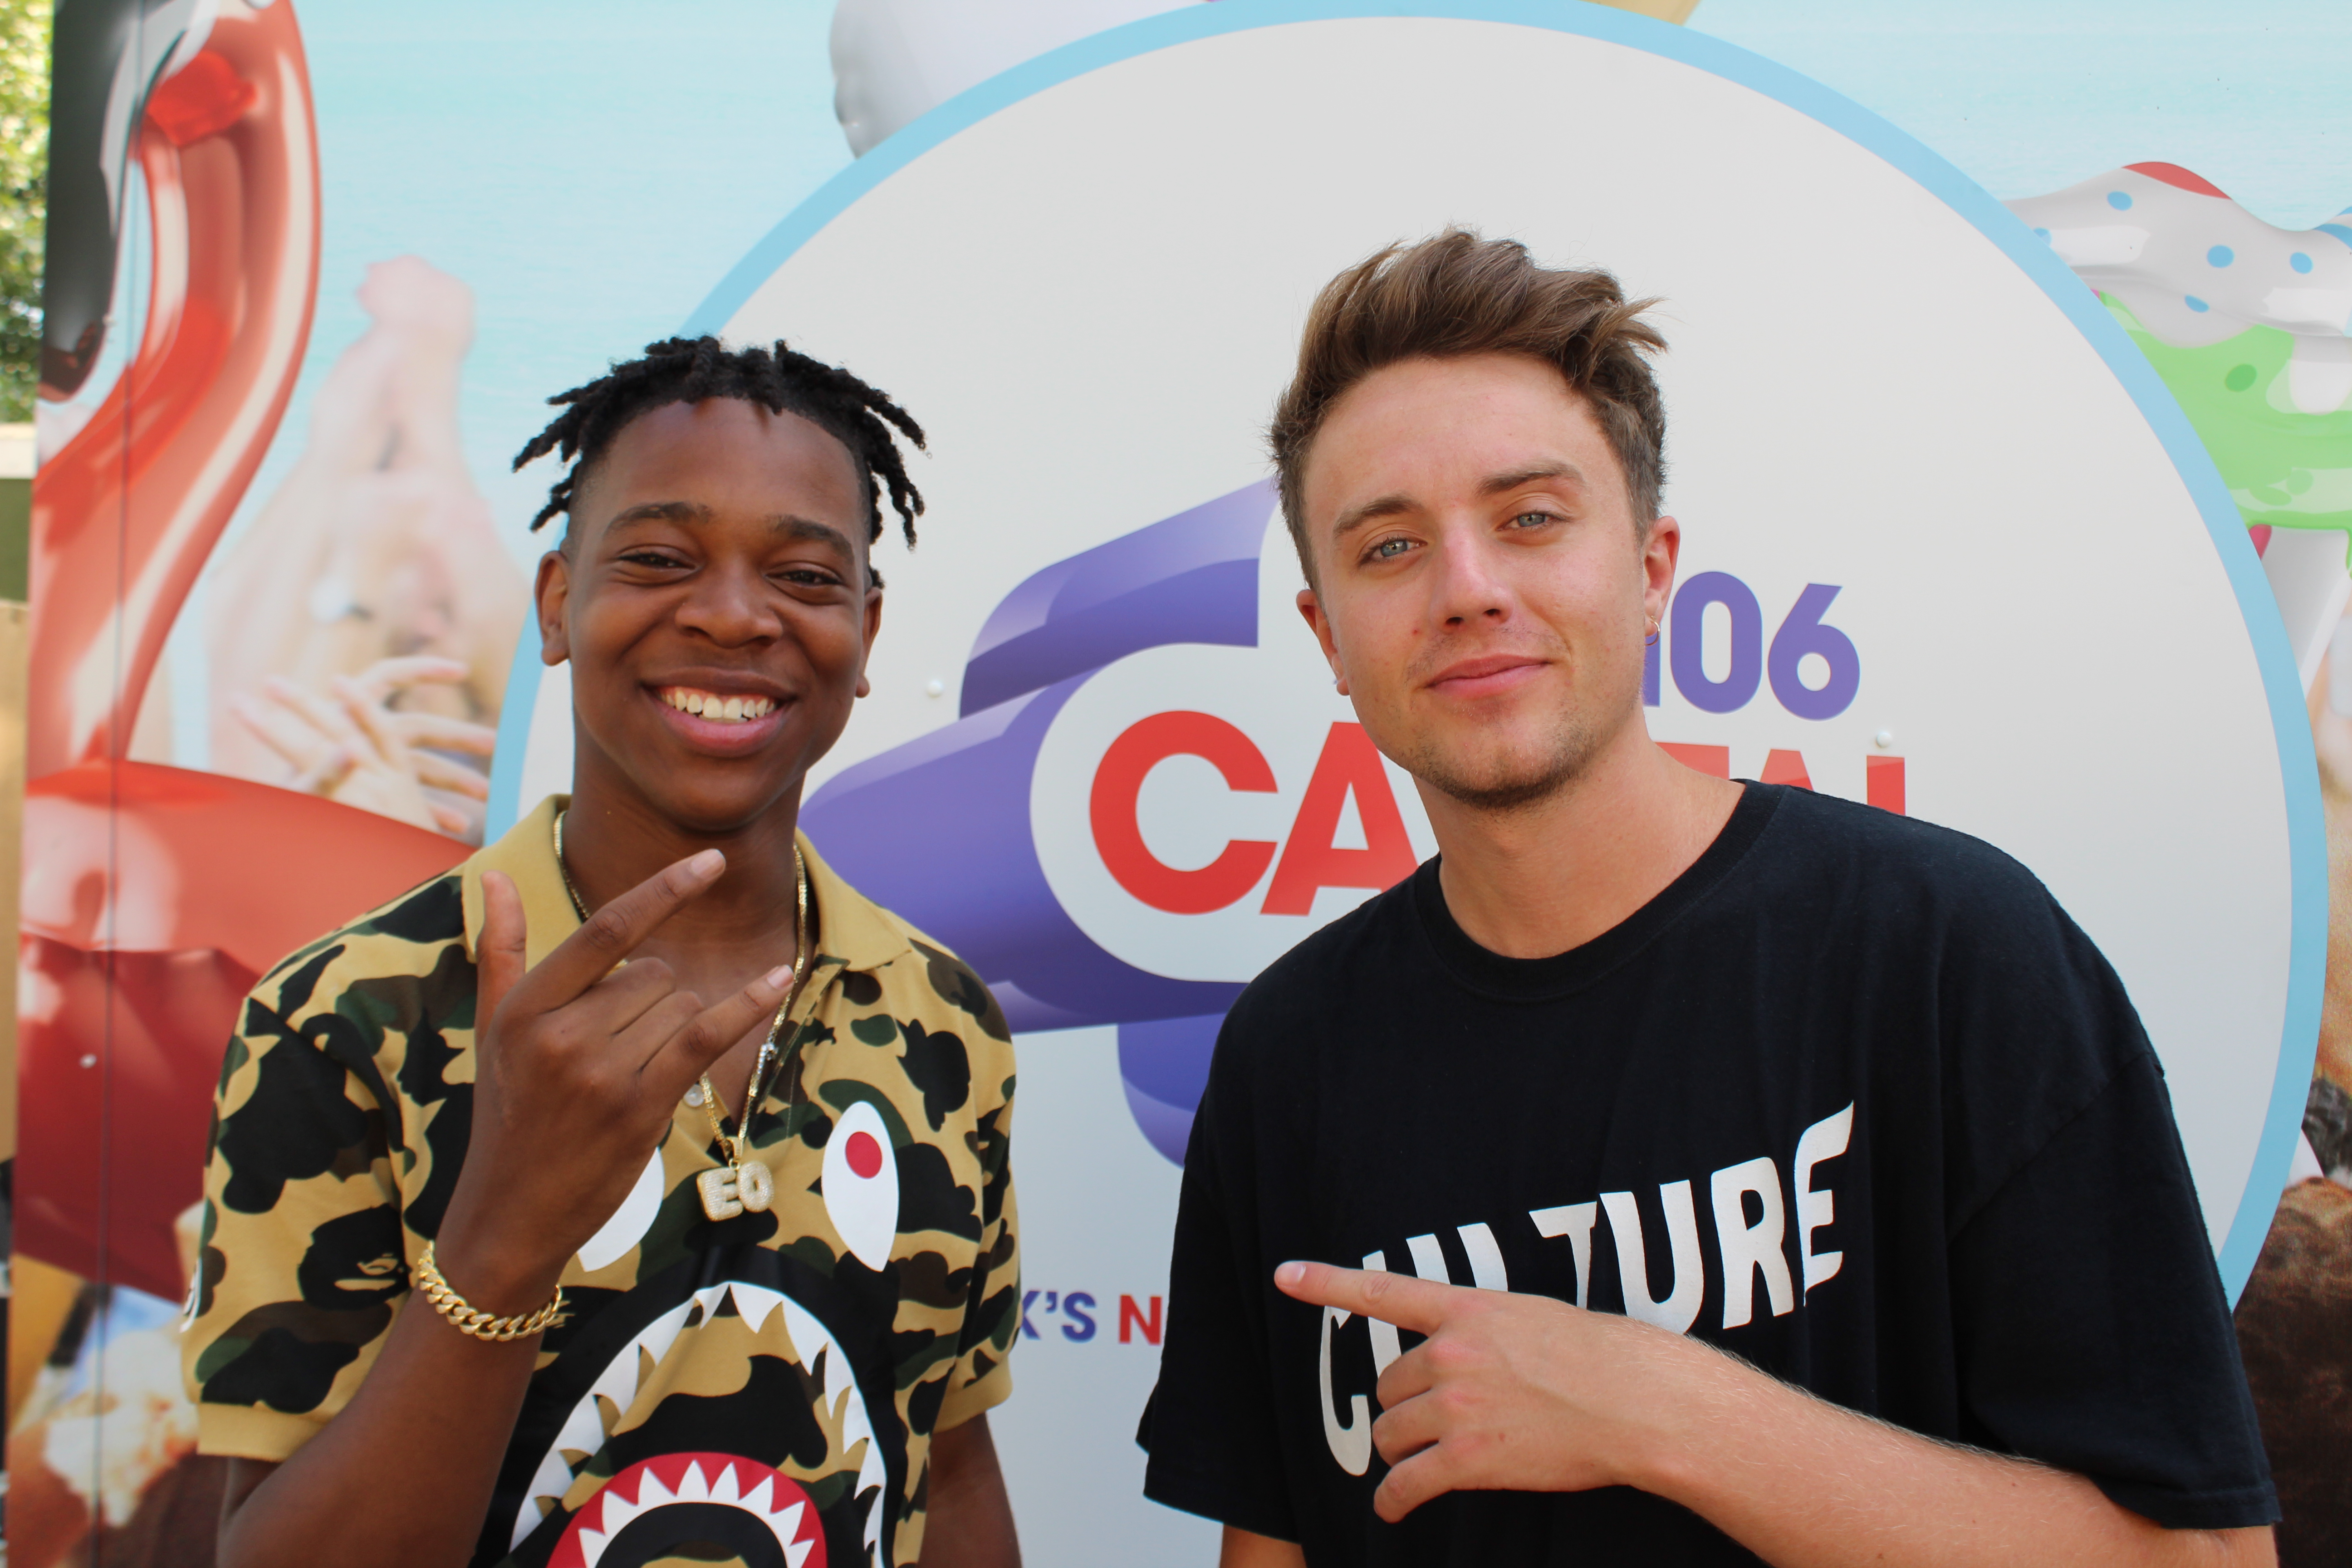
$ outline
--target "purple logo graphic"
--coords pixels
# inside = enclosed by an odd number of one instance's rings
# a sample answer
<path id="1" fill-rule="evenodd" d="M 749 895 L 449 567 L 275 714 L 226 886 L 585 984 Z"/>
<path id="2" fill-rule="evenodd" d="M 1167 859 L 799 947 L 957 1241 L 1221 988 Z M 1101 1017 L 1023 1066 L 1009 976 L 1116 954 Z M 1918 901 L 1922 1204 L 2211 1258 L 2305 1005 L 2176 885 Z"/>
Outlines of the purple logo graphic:
<path id="1" fill-rule="evenodd" d="M 1117 1025 L 1121 1077 L 1136 1124 L 1159 1152 L 1181 1163 L 1218 1027 L 1240 984 L 1175 980 L 1135 967 L 1098 946 L 1064 910 L 1045 879 L 1031 832 L 1032 784 L 1045 736 L 1071 695 L 1103 668 L 1136 652 L 1173 644 L 1256 647 L 1258 559 L 1275 500 L 1271 481 L 1261 481 L 1048 566 L 1019 584 L 990 615 L 965 665 L 960 719 L 934 732 L 853 766 L 828 782 L 805 806 L 803 822 L 833 865 L 864 892 L 952 947 L 982 975 L 1016 1031 Z"/>

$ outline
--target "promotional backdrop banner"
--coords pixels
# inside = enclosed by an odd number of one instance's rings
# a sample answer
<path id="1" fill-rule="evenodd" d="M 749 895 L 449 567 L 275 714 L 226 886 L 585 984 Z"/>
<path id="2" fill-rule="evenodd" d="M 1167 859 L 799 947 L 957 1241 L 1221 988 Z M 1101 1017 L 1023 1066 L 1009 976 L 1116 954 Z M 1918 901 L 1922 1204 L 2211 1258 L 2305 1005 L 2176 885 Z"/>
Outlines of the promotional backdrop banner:
<path id="1" fill-rule="evenodd" d="M 1166 1321 L 1167 1247 L 1186 1136 L 1223 1011 L 1266 963 L 1435 851 L 1414 787 L 1353 721 L 1293 603 L 1302 578 L 1268 481 L 1262 427 L 1319 285 L 1378 247 L 1460 223 L 1656 297 L 1680 578 L 1644 682 L 1650 731 L 1693 768 L 1809 787 L 1982 836 L 2032 868 L 2117 966 L 2163 1059 L 2217 1258 L 2233 1297 L 2254 1271 L 2283 1186 L 2317 1158 L 2303 1134 L 2326 961 L 2328 868 L 2312 733 L 2346 597 L 2338 421 L 2352 395 L 2352 233 L 2273 227 L 2180 165 L 2094 166 L 2002 204 L 1915 139 L 1807 78 L 1705 34 L 1597 6 L 1523 0 L 1231 0 L 1217 5 L 1032 5 L 992 28 L 921 0 L 842 0 L 826 72 L 805 15 L 744 10 L 657 41 L 640 12 L 425 13 L 393 25 L 293 3 L 138 9 L 142 26 L 59 43 L 59 158 L 116 172 L 53 246 L 50 270 L 112 279 L 52 321 L 34 587 L 39 637 L 27 816 L 17 1340 L 12 1353 L 11 1546 L 38 1566 L 101 1536 L 126 1560 L 179 1563 L 219 1479 L 194 1461 L 172 1322 L 198 1250 L 205 1104 L 238 994 L 282 952 L 462 856 L 570 781 L 570 689 L 524 616 L 543 474 L 501 472 L 554 392 L 672 330 L 792 344 L 886 386 L 930 432 L 920 549 L 880 561 L 889 584 L 868 699 L 811 783 L 803 820 L 831 865 L 971 962 L 1017 1030 L 1024 1295 L 1014 1398 L 991 1417 L 1031 1563 L 1208 1563 L 1215 1527 L 1143 1502 L 1134 1434 Z M 592 126 L 583 83 L 706 78 L 708 103 L 680 124 Z M 688 226 L 635 221 L 664 180 L 691 184 Z M 468 163 L 467 140 L 529 154 Z"/>
<path id="2" fill-rule="evenodd" d="M 1291 604 L 1301 577 L 1266 481 L 1260 426 L 1316 287 L 1383 242 L 1465 222 L 1664 297 L 1672 509 L 1686 529 L 1680 583 L 1648 683 L 1652 731 L 1696 767 L 1823 789 L 1978 833 L 2033 866 L 2119 968 L 2163 1057 L 2225 1277 L 2242 1284 L 2266 1227 L 2303 1110 L 2325 931 L 2325 868 L 2300 685 L 2253 550 L 2205 451 L 2141 354 L 2041 238 L 1914 142 L 1801 79 L 1709 40 L 1613 13 L 1406 5 L 1387 16 L 1349 5 L 1174 12 L 1059 51 L 954 100 L 859 162 L 755 249 L 688 322 L 740 342 L 785 335 L 878 378 L 939 430 L 923 547 L 894 574 L 871 699 L 808 801 L 807 828 L 844 873 L 972 961 L 1024 1035 L 1023 1185 L 1029 1226 L 1023 1409 L 1002 1417 L 1027 1495 L 1066 1487 L 1043 1540 L 1107 1539 L 1135 1509 L 1126 1432 L 1149 1387 L 1173 1173 L 1223 1012 L 1243 982 L 1309 931 L 1401 878 L 1433 847 L 1409 782 L 1370 747 Z M 569 777 L 569 692 L 557 669 L 539 686 L 521 764 L 493 793 L 494 824 Z M 2146 747 L 2168 731 L 2203 743 L 2151 771 Z M 1159 134 L 1199 100 L 1223 106 L 1180 138 Z M 1887 330 L 1937 300 L 1936 331 Z M 540 668 L 531 645 L 509 688 L 519 695 Z"/>

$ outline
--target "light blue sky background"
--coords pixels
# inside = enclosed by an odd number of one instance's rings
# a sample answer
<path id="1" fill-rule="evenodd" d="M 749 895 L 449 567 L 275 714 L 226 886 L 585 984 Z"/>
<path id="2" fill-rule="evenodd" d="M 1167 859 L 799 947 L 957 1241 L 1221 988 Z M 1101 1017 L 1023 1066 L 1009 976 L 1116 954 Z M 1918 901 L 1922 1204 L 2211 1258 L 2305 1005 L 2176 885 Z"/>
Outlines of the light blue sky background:
<path id="1" fill-rule="evenodd" d="M 310 391 L 367 322 L 352 296 L 370 261 L 415 252 L 473 287 L 479 327 L 460 409 L 469 461 L 519 558 L 537 552 L 522 528 L 553 475 L 542 465 L 520 477 L 506 470 L 512 454 L 547 418 L 542 399 L 672 330 L 764 232 L 851 159 L 831 111 L 830 0 L 710 0 L 656 9 L 591 0 L 298 1 L 320 110 L 324 218 L 322 280 L 310 357 L 284 426 L 250 492 L 245 516 L 276 487 L 307 432 Z M 2352 204 L 2352 6 L 2342 0 L 1981 0 L 1934 6 L 1909 0 L 1702 0 L 1690 25 L 1813 76 L 1910 132 L 2002 198 L 2053 190 L 2126 162 L 2162 159 L 2195 169 L 2271 222 L 2303 228 Z M 180 761 L 204 766 L 202 650 L 183 635 L 173 651 Z"/>
<path id="2" fill-rule="evenodd" d="M 2352 205 L 2352 5 L 2337 0 L 1974 0 L 1933 5 L 1919 0 L 1701 0 L 1689 25 L 1810 75 L 1910 132 L 2001 199 L 2042 194 L 2126 163 L 2163 160 L 2196 170 L 2262 218 L 2282 226 L 2305 228 Z"/>

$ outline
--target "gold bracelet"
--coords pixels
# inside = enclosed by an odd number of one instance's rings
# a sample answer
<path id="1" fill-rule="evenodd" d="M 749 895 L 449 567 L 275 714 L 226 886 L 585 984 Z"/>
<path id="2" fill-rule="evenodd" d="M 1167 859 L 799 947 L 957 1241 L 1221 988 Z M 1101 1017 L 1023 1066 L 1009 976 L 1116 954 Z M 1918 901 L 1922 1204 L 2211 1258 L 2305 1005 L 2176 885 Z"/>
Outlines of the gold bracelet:
<path id="1" fill-rule="evenodd" d="M 461 1332 L 485 1342 L 506 1342 L 531 1336 L 565 1321 L 563 1290 L 559 1285 L 551 1301 L 530 1314 L 500 1318 L 471 1306 L 451 1288 L 436 1266 L 433 1243 L 428 1242 L 415 1269 L 415 1284 L 439 1314 Z"/>

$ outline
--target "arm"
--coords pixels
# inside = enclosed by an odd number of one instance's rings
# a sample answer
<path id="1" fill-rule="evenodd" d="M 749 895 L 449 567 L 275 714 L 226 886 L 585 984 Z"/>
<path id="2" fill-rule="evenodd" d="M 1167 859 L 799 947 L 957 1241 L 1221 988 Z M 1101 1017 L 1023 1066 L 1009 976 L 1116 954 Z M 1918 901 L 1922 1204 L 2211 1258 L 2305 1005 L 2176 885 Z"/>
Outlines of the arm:
<path id="1" fill-rule="evenodd" d="M 349 1405 L 282 1465 L 236 1459 L 225 1492 L 216 1560 L 226 1568 L 294 1563 L 460 1564 L 471 1554 L 538 1351 L 537 1339 L 492 1345 L 461 1334 L 418 1299 L 397 1314 L 374 1366 Z M 485 1290 L 454 1257 L 444 1270 L 468 1298 L 499 1313 L 531 1310 L 552 1291 L 552 1283 L 530 1300 L 528 1286 Z"/>
<path id="2" fill-rule="evenodd" d="M 466 1161 L 436 1240 L 436 1261 L 452 1287 L 477 1307 L 500 1316 L 531 1312 L 551 1297 L 572 1255 L 620 1204 L 686 1085 L 781 1001 L 791 970 L 776 970 L 707 1011 L 656 960 L 614 967 L 676 909 L 716 881 L 724 860 L 710 850 L 663 871 L 605 907 L 526 974 L 520 898 L 503 875 L 487 875 L 477 1015 L 483 1024 Z M 464 1335 L 420 1298 L 410 1297 L 395 1314 L 374 1363 L 349 1403 L 288 1459 L 272 1467 L 241 1462 L 225 1496 L 217 1559 L 224 1568 L 334 1563 L 340 1568 L 452 1568 L 470 1557 L 539 1350 L 537 1338 L 492 1343 Z"/>
<path id="3" fill-rule="evenodd" d="M 1306 1568 L 1302 1548 L 1294 1543 L 1256 1534 L 1228 1525 L 1223 1528 L 1218 1568 Z"/>
<path id="4" fill-rule="evenodd" d="M 1020 1568 L 1020 1555 L 1009 1499 L 985 1414 L 932 1436 L 929 1502 L 921 1568 Z"/>
<path id="5" fill-rule="evenodd" d="M 979 997 L 982 1004 L 969 1014 L 982 1025 L 968 1048 L 973 1122 L 967 1137 L 979 1156 L 981 1237 L 957 1341 L 963 1348 L 950 1371 L 929 1447 L 921 1568 L 1019 1568 L 1021 1558 L 1014 1520 L 986 1411 L 1011 1392 L 1007 1359 L 1019 1332 L 1021 1289 L 1019 1232 L 1011 1157 L 1015 1066 L 1012 1034 L 977 974 L 956 960 L 920 944 L 936 994 Z M 954 979 L 941 983 L 941 963 L 953 968 Z"/>
<path id="6" fill-rule="evenodd" d="M 1365 1313 L 1430 1336 L 1381 1375 L 1374 1446 L 1392 1468 L 1374 1496 L 1380 1516 L 1394 1521 L 1431 1497 L 1454 1489 L 1574 1490 L 1629 1485 L 1685 1505 L 1773 1564 L 1818 1568 L 1868 1564 L 1955 1568 L 2038 1563 L 2145 1567 L 2271 1564 L 2274 1560 L 2270 1530 L 2168 1531 L 2114 1503 L 2084 1478 L 2021 1460 L 1933 1441 L 1824 1403 L 1706 1346 L 1654 1327 L 1543 1298 L 1447 1286 L 1409 1278 L 1294 1262 L 1276 1271 L 1276 1286 L 1299 1300 Z"/>

